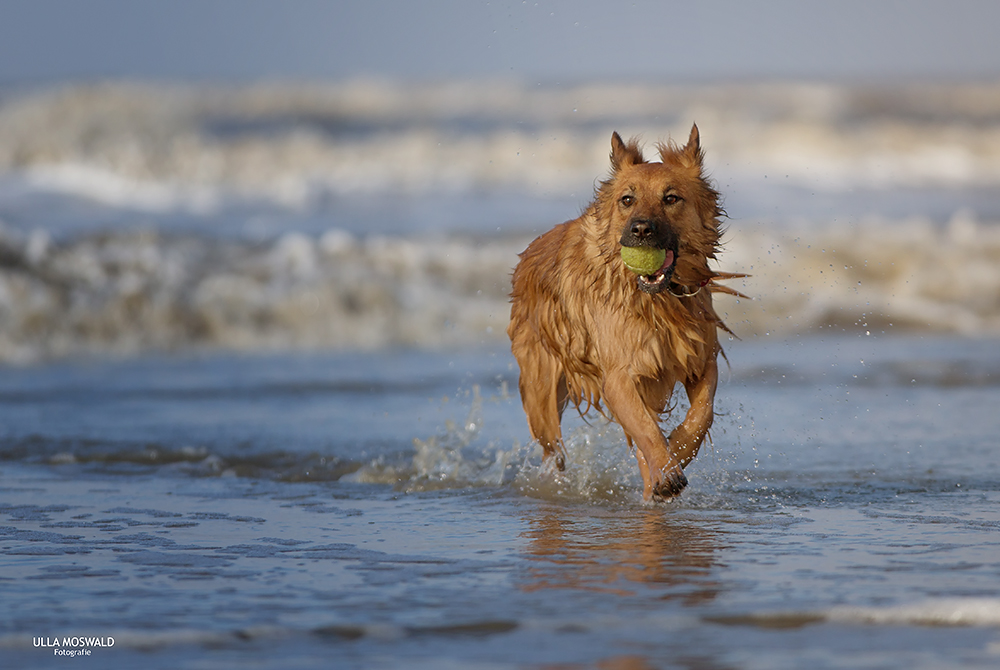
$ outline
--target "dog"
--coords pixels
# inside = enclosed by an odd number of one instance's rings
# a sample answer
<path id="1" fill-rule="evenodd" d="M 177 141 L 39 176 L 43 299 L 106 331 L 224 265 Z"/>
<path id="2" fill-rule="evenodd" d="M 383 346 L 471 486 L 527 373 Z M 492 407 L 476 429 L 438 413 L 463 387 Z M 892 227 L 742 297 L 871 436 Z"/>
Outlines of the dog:
<path id="1" fill-rule="evenodd" d="M 672 142 L 657 144 L 660 162 L 647 162 L 636 139 L 624 142 L 616 131 L 611 135 L 611 176 L 596 188 L 594 199 L 579 218 L 560 224 L 534 240 L 520 255 L 512 276 L 511 315 L 507 333 L 520 370 L 519 389 L 531 436 L 543 447 L 543 461 L 562 470 L 566 463 L 560 423 L 565 406 L 571 401 L 582 416 L 593 408 L 619 423 L 637 460 L 647 501 L 676 497 L 688 483 L 683 468 L 694 459 L 713 422 L 720 347 L 717 330 L 730 332 L 713 308 L 712 292 L 742 295 L 714 282 L 746 275 L 715 272 L 708 265 L 720 250 L 720 219 L 726 215 L 704 172 L 698 127 L 694 124 L 683 148 Z M 622 247 L 647 247 L 664 252 L 662 266 L 650 275 L 635 274 L 622 261 Z M 683 421 L 665 438 L 659 424 L 678 382 L 683 384 L 691 405 Z"/>

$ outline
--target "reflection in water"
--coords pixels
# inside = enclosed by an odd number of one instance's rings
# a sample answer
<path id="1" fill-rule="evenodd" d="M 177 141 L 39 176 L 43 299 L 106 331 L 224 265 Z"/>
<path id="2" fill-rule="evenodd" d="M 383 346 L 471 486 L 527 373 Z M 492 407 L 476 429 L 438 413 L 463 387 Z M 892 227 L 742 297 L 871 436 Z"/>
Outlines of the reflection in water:
<path id="1" fill-rule="evenodd" d="M 569 665 L 565 664 L 551 665 L 545 665 L 539 666 L 543 670 L 574 670 L 593 667 L 599 670 L 656 670 L 662 666 L 653 664 L 644 657 L 636 655 L 619 655 L 597 661 L 592 665 Z"/>
<path id="2" fill-rule="evenodd" d="M 686 520 L 673 518 L 661 510 L 631 510 L 618 512 L 577 514 L 564 508 L 553 507 L 528 520 L 531 529 L 523 534 L 530 539 L 526 557 L 531 565 L 520 588 L 526 591 L 549 589 L 577 589 L 627 596 L 636 594 L 636 585 L 661 585 L 670 589 L 665 598 L 682 598 L 687 605 L 712 600 L 721 591 L 721 585 L 714 577 L 714 552 L 720 548 L 718 533 Z"/>

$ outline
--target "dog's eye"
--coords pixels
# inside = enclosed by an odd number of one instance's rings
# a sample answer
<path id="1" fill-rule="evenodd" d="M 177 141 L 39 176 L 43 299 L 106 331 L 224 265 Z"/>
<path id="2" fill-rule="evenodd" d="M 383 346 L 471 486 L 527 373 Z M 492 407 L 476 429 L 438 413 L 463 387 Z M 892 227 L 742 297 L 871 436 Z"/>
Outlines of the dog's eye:
<path id="1" fill-rule="evenodd" d="M 631 207 L 635 201 L 635 197 L 631 195 L 625 195 L 620 198 L 620 203 L 625 207 Z"/>
<path id="2" fill-rule="evenodd" d="M 667 205 L 671 205 L 675 204 L 681 200 L 681 198 L 674 194 L 668 194 L 663 197 L 663 202 Z"/>

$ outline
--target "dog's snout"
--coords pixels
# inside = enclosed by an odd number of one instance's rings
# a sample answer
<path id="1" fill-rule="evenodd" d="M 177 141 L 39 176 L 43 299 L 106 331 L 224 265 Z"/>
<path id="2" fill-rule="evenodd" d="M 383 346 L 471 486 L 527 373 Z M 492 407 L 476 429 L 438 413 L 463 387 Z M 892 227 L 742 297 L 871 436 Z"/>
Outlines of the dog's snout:
<path id="1" fill-rule="evenodd" d="M 667 222 L 646 218 L 636 218 L 627 222 L 623 229 L 620 241 L 621 245 L 630 247 L 643 246 L 666 248 L 673 246 L 674 233 Z"/>
<path id="2" fill-rule="evenodd" d="M 655 224 L 647 220 L 638 220 L 631 223 L 630 231 L 633 237 L 637 240 L 642 241 L 647 239 L 655 234 L 656 230 Z"/>
<path id="3" fill-rule="evenodd" d="M 633 236 L 638 240 L 643 240 L 653 234 L 653 226 L 647 221 L 633 221 L 631 231 Z"/>

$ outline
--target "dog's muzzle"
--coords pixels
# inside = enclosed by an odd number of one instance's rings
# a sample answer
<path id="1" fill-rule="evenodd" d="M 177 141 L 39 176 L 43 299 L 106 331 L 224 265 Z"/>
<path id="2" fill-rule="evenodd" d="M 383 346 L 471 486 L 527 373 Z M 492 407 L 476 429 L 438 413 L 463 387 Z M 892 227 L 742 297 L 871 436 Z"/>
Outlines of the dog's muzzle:
<path id="1" fill-rule="evenodd" d="M 677 235 L 668 223 L 652 219 L 643 219 L 639 218 L 630 220 L 623 229 L 620 241 L 622 247 L 647 247 L 662 249 L 666 252 L 664 262 L 658 271 L 649 275 L 637 275 L 637 285 L 639 289 L 649 294 L 656 294 L 668 288 L 673 273 L 676 266 L 678 243 Z"/>

